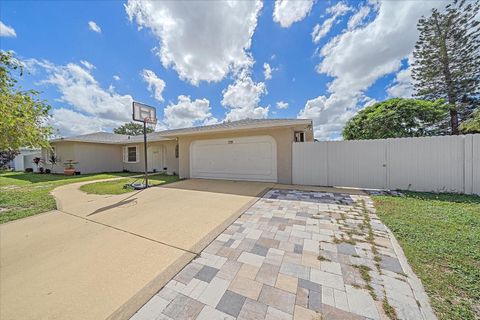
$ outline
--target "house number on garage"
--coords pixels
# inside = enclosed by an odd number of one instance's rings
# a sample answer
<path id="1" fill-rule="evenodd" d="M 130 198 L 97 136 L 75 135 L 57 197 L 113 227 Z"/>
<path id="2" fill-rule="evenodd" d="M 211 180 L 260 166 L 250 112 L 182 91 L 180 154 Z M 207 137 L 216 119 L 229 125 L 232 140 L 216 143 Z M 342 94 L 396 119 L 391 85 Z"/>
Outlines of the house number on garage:
<path id="1" fill-rule="evenodd" d="M 233 140 L 229 140 L 228 143 L 229 144 L 233 144 L 234 141 Z"/>

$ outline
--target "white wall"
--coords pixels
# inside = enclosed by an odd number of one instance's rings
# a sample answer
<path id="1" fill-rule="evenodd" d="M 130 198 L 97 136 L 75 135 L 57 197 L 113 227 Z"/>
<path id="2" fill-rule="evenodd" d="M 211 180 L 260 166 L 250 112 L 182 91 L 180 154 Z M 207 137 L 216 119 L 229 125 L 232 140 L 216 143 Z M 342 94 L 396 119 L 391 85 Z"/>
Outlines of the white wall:
<path id="1" fill-rule="evenodd" d="M 381 189 L 395 189 L 421 191 L 473 193 L 480 194 L 480 134 L 475 135 L 409 138 L 348 141 L 338 141 L 297 143 L 293 143 L 293 183 L 307 185 L 336 186 Z"/>
<path id="2" fill-rule="evenodd" d="M 34 157 L 41 157 L 41 151 L 39 150 L 21 150 L 19 155 L 16 156 L 13 161 L 13 166 L 15 171 L 23 171 L 27 168 L 31 168 L 35 170 L 36 172 L 37 168 L 36 166 L 33 162 Z"/>

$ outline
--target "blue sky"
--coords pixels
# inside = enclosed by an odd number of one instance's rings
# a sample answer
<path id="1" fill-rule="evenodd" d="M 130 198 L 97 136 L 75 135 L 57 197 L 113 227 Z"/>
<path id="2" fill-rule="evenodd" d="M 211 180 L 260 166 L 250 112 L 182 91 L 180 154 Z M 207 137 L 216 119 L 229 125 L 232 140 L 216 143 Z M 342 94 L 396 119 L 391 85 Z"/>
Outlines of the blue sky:
<path id="1" fill-rule="evenodd" d="M 317 139 L 337 139 L 345 122 L 365 105 L 396 96 L 407 97 L 411 95 L 409 60 L 417 36 L 416 23 L 422 14 L 428 14 L 433 6 L 444 6 L 440 1 L 292 1 L 186 2 L 134 1 L 3 1 L 0 13 L 0 49 L 13 50 L 29 71 L 19 83 L 26 89 L 37 89 L 53 107 L 51 122 L 60 135 L 71 135 L 103 130 L 108 131 L 131 118 L 131 99 L 157 106 L 158 129 L 183 127 L 246 118 L 313 118 Z"/>

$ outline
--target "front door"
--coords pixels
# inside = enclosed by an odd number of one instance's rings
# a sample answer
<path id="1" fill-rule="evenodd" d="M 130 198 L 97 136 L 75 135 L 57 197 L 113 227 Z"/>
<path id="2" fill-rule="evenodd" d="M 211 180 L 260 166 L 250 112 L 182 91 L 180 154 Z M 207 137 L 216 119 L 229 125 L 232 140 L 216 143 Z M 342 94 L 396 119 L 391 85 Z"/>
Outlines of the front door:
<path id="1" fill-rule="evenodd" d="M 147 158 L 148 165 L 148 169 L 149 173 L 154 171 L 159 172 L 163 171 L 164 164 L 163 163 L 163 147 L 161 146 L 150 146 L 148 149 L 148 160 Z"/>

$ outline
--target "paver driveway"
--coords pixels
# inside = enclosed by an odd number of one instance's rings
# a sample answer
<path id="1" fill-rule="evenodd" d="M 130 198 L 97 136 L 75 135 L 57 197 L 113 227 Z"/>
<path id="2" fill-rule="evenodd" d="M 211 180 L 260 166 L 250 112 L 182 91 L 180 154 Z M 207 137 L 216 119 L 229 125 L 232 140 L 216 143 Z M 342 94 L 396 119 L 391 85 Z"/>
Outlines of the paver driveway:
<path id="1" fill-rule="evenodd" d="M 273 189 L 251 207 L 208 246 L 199 257 L 190 263 L 157 294 L 134 315 L 132 319 L 299 319 L 387 319 L 395 316 L 401 319 L 435 319 L 419 280 L 414 276 L 397 242 L 377 217 L 369 197 L 344 194 L 280 189 Z"/>

